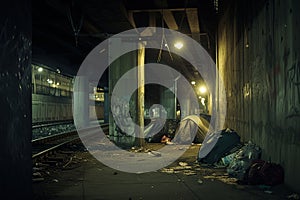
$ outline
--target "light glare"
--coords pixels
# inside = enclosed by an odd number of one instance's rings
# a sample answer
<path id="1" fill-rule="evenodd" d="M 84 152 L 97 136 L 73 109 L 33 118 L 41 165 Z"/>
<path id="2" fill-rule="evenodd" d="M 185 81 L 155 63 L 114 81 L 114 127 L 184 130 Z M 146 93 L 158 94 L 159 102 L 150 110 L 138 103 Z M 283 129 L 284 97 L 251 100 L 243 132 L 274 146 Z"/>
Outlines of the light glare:
<path id="1" fill-rule="evenodd" d="M 181 49 L 183 47 L 183 43 L 181 42 L 176 42 L 174 45 L 174 47 L 178 48 L 176 49 Z"/>
<path id="2" fill-rule="evenodd" d="M 42 72 L 43 70 L 42 66 L 41 68 L 40 66 L 38 69 L 38 72 Z"/>
<path id="3" fill-rule="evenodd" d="M 200 93 L 203 94 L 207 92 L 207 88 L 205 86 L 201 86 L 199 89 Z"/>

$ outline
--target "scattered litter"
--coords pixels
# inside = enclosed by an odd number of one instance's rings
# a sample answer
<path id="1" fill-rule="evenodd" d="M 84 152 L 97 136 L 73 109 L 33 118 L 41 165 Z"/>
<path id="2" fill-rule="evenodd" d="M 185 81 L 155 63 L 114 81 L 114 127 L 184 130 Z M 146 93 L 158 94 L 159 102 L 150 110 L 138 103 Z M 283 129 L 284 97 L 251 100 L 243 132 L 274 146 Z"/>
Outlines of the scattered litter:
<path id="1" fill-rule="evenodd" d="M 59 181 L 57 179 L 53 179 L 52 181 L 58 183 Z"/>
<path id="2" fill-rule="evenodd" d="M 42 176 L 40 172 L 35 172 L 34 171 L 33 176 L 37 176 L 41 177 Z"/>
<path id="3" fill-rule="evenodd" d="M 234 153 L 228 155 L 222 158 L 221 159 L 222 162 L 224 166 L 228 166 L 233 160 L 235 156 L 237 153 L 238 152 L 234 152 Z"/>
<path id="4" fill-rule="evenodd" d="M 174 166 L 176 167 L 172 167 L 172 169 L 177 171 L 186 169 L 186 167 L 180 166 Z M 186 166 L 189 167 L 191 166 Z"/>
<path id="5" fill-rule="evenodd" d="M 179 162 L 179 165 L 182 166 L 187 166 L 189 164 L 185 162 Z"/>
<path id="6" fill-rule="evenodd" d="M 149 152 L 148 153 L 148 154 L 156 157 L 161 157 L 161 153 L 156 151 L 151 151 Z"/>
<path id="7" fill-rule="evenodd" d="M 44 168 L 33 167 L 33 171 L 39 171 L 43 169 Z"/>
<path id="8" fill-rule="evenodd" d="M 297 200 L 300 199 L 299 195 L 295 193 L 292 194 L 287 196 L 288 199 L 293 199 Z"/>
<path id="9" fill-rule="evenodd" d="M 270 194 L 274 193 L 273 192 L 269 190 L 265 190 L 264 193 Z"/>
<path id="10" fill-rule="evenodd" d="M 70 159 L 64 166 L 63 164 L 63 168 L 66 168 L 72 161 L 72 157 L 70 157 Z"/>
<path id="11" fill-rule="evenodd" d="M 39 182 L 44 181 L 44 178 L 42 177 L 38 177 L 40 178 L 33 178 L 32 181 L 35 182 Z"/>
<path id="12" fill-rule="evenodd" d="M 200 179 L 199 178 L 197 182 L 200 184 L 203 184 L 203 181 Z"/>
<path id="13" fill-rule="evenodd" d="M 171 168 L 164 168 L 160 170 L 162 171 L 160 172 L 169 173 L 174 173 L 174 170 Z"/>
<path id="14" fill-rule="evenodd" d="M 203 176 L 203 178 L 208 179 L 212 180 L 210 181 L 218 180 L 222 182 L 227 184 L 236 185 L 237 179 L 235 178 L 227 177 L 229 176 L 220 175 L 214 174 L 216 175 L 209 175 Z"/>
<path id="15" fill-rule="evenodd" d="M 166 144 L 169 145 L 173 145 L 174 143 L 170 141 L 167 141 Z"/>
<path id="16" fill-rule="evenodd" d="M 183 174 L 188 176 L 192 175 L 196 175 L 196 172 L 195 172 L 191 170 L 184 170 Z"/>

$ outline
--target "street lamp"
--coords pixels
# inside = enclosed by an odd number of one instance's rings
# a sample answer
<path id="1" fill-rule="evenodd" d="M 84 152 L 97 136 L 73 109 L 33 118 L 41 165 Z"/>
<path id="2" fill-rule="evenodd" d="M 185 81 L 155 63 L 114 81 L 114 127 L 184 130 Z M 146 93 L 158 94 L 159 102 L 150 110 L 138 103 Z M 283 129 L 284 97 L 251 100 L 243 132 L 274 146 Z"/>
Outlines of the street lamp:
<path id="1" fill-rule="evenodd" d="M 41 68 L 40 66 L 38 69 L 38 72 L 42 72 L 43 70 L 42 66 Z"/>
<path id="2" fill-rule="evenodd" d="M 201 94 L 205 94 L 207 92 L 207 88 L 205 86 L 201 86 L 199 87 L 199 91 Z"/>

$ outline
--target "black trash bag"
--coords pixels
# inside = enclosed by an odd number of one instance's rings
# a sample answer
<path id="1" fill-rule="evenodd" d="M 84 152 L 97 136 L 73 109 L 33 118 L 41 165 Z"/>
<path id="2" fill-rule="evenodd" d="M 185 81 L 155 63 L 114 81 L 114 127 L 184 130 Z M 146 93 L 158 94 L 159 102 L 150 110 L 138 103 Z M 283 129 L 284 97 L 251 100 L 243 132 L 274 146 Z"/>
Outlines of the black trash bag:
<path id="1" fill-rule="evenodd" d="M 212 140 L 217 140 L 214 146 L 210 151 L 205 157 L 200 157 L 200 153 L 201 151 L 205 151 L 206 145 L 208 149 L 208 147 L 210 147 L 211 146 L 207 145 L 213 141 L 208 140 L 205 144 L 203 144 L 199 152 L 198 156 L 198 160 L 200 163 L 211 164 L 217 163 L 223 157 L 232 153 L 233 153 L 232 150 L 241 145 L 240 140 L 240 136 L 233 130 L 228 128 L 222 130 L 215 133 L 211 133 L 212 135 L 216 135 L 216 137 L 211 136 Z"/>

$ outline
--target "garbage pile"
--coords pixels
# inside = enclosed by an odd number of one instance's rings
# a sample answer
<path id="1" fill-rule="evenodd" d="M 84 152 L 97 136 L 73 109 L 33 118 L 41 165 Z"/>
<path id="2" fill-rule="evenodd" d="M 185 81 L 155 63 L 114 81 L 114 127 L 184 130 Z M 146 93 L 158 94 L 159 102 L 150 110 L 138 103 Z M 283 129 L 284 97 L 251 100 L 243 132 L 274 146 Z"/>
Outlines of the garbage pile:
<path id="1" fill-rule="evenodd" d="M 215 132 L 211 133 L 205 138 L 199 151 L 197 160 L 202 166 L 225 167 L 229 176 L 229 177 L 236 178 L 238 183 L 242 184 L 257 185 L 263 185 L 272 186 L 277 185 L 283 183 L 284 179 L 284 171 L 282 167 L 278 164 L 277 164 L 262 160 L 261 157 L 262 152 L 260 147 L 250 141 L 248 143 L 242 144 L 240 141 L 240 136 L 233 130 L 228 128 Z"/>

